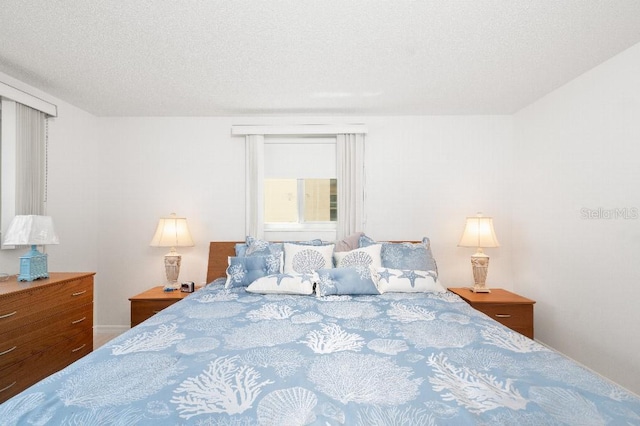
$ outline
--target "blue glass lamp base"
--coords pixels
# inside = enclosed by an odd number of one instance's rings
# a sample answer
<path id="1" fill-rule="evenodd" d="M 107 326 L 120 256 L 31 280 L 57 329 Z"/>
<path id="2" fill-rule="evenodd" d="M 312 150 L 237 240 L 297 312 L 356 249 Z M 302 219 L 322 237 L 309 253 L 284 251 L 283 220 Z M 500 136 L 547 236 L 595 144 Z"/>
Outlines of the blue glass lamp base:
<path id="1" fill-rule="evenodd" d="M 48 278 L 49 276 L 48 272 L 47 255 L 39 252 L 34 244 L 33 246 L 32 244 L 30 252 L 20 258 L 20 273 L 17 278 L 17 281 L 32 281 L 43 278 Z"/>

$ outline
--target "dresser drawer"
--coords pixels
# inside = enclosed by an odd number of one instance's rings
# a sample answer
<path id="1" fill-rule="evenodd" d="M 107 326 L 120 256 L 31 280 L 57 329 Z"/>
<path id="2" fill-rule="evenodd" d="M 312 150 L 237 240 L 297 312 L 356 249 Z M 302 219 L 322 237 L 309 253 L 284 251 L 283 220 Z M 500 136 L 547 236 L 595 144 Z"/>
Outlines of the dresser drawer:
<path id="1" fill-rule="evenodd" d="M 0 369 L 20 360 L 47 349 L 81 332 L 92 331 L 93 317 L 93 304 L 86 304 L 62 312 L 54 316 L 13 329 L 0 335 Z"/>
<path id="2" fill-rule="evenodd" d="M 18 327 L 23 324 L 51 316 L 74 305 L 93 303 L 93 276 L 85 277 L 51 285 L 43 285 L 39 282 L 32 288 L 27 288 L 32 283 L 21 283 L 27 290 L 17 292 L 5 295 L 0 295 L 0 330 L 7 330 Z"/>
<path id="3" fill-rule="evenodd" d="M 92 330 L 88 330 L 77 334 L 68 339 L 63 340 L 58 344 L 46 351 L 37 353 L 16 363 L 9 367 L 0 370 L 0 403 L 5 400 L 75 361 L 88 354 L 92 351 Z"/>

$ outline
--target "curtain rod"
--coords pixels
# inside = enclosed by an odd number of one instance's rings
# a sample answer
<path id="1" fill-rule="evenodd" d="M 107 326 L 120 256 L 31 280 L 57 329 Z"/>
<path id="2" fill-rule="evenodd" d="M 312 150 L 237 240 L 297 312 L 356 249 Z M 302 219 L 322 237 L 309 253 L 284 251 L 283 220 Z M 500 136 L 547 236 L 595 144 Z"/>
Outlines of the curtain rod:
<path id="1" fill-rule="evenodd" d="M 366 134 L 368 129 L 365 124 L 303 124 L 299 125 L 232 125 L 231 134 L 236 136 L 257 134 L 266 135 L 325 135 L 346 134 L 353 133 Z"/>
<path id="2" fill-rule="evenodd" d="M 15 87 L 0 81 L 0 97 L 9 99 L 27 106 L 42 112 L 52 117 L 57 117 L 57 105 L 51 103 Z"/>

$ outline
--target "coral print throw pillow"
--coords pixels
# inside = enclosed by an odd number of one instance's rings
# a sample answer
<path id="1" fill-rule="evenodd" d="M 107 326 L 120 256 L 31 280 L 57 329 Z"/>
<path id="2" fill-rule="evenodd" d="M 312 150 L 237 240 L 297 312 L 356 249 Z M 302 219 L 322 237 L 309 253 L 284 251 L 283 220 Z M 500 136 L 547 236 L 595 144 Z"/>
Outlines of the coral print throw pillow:
<path id="1" fill-rule="evenodd" d="M 333 260 L 334 244 L 322 246 L 307 246 L 288 243 L 284 243 L 284 273 L 290 274 L 295 273 L 299 274 L 310 273 L 319 269 L 333 268 Z"/>

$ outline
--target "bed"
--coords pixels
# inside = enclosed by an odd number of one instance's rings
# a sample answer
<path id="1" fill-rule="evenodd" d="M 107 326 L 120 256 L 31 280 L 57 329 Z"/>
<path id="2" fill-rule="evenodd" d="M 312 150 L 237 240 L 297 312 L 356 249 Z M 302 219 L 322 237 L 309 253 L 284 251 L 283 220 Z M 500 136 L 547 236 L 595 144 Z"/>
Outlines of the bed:
<path id="1" fill-rule="evenodd" d="M 425 278 L 433 287 L 413 292 L 386 291 L 382 294 L 341 294 L 316 288 L 312 294 L 289 294 L 277 291 L 248 292 L 246 286 L 226 286 L 230 259 L 236 257 L 236 242 L 212 242 L 207 274 L 211 284 L 173 305 L 62 370 L 0 405 L 0 422 L 4 425 L 159 425 L 482 425 L 640 425 L 640 398 L 594 374 L 561 355 L 505 327 L 477 311 L 452 292 L 438 291 L 436 277 Z"/>

